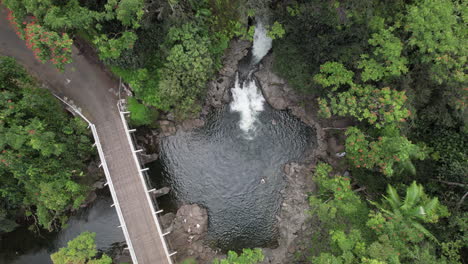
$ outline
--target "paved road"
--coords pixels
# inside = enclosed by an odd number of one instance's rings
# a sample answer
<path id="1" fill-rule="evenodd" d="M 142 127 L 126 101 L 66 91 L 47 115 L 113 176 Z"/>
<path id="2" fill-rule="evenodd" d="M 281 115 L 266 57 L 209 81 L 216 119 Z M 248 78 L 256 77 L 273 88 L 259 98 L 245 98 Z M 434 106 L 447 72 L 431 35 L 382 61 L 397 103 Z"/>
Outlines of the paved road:
<path id="1" fill-rule="evenodd" d="M 81 107 L 84 115 L 95 125 L 100 138 L 115 190 L 137 259 L 139 264 L 160 264 L 171 263 L 164 249 L 164 245 L 154 221 L 152 211 L 146 197 L 144 184 L 140 179 L 137 166 L 133 158 L 130 145 L 127 139 L 123 125 L 121 121 L 117 106 L 118 99 L 116 95 L 118 84 L 96 65 L 89 62 L 83 56 L 79 56 L 77 50 L 73 50 L 73 63 L 67 67 L 64 73 L 60 73 L 49 64 L 44 65 L 36 60 L 30 50 L 26 48 L 24 41 L 18 38 L 6 19 L 6 10 L 0 6 L 0 54 L 14 57 L 32 74 L 52 90 L 60 95 L 72 99 L 77 106 Z"/>

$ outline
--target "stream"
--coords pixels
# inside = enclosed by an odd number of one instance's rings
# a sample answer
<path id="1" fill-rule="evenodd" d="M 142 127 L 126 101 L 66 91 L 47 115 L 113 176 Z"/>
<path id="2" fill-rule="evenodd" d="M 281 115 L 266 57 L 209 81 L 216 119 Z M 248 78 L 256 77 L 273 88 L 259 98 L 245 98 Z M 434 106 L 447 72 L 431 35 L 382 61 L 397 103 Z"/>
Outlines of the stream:
<path id="1" fill-rule="evenodd" d="M 96 243 L 99 250 L 108 251 L 112 249 L 114 243 L 125 241 L 122 231 L 118 226 L 120 225 L 115 208 L 109 206 L 113 203 L 109 193 L 103 190 L 99 194 L 97 199 L 88 207 L 78 210 L 69 220 L 66 227 L 59 232 L 49 233 L 46 231 L 41 231 L 41 237 L 30 231 L 25 227 L 19 227 L 15 231 L 3 235 L 0 241 L 0 264 L 51 264 L 50 254 L 54 253 L 61 247 L 66 246 L 67 242 L 73 239 L 81 233 L 85 231 L 96 232 Z"/>

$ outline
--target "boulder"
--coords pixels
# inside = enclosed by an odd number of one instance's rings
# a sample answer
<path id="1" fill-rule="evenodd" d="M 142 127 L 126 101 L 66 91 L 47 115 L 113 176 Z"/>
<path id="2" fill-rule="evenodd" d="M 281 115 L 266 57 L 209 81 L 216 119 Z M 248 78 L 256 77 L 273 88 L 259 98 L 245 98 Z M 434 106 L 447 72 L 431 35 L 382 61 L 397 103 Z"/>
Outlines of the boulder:
<path id="1" fill-rule="evenodd" d="M 172 135 L 176 133 L 176 127 L 174 123 L 174 122 L 167 120 L 162 120 L 158 122 L 160 128 L 161 134 L 161 136 L 168 136 Z"/>
<path id="2" fill-rule="evenodd" d="M 193 129 L 202 127 L 205 123 L 202 119 L 187 119 L 189 120 L 184 120 L 181 125 L 182 130 L 187 131 L 193 130 Z"/>

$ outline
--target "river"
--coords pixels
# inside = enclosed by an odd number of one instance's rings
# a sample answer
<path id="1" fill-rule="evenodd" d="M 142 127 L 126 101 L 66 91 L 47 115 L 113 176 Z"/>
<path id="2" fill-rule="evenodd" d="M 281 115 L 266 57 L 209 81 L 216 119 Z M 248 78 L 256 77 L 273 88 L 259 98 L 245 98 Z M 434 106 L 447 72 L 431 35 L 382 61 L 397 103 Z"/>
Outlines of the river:
<path id="1" fill-rule="evenodd" d="M 96 233 L 96 243 L 99 250 L 108 251 L 112 249 L 113 244 L 125 241 L 122 231 L 118 227 L 120 224 L 114 207 L 109 206 L 113 203 L 108 190 L 100 192 L 97 199 L 87 208 L 82 208 L 70 217 L 66 227 L 58 232 L 51 233 L 43 231 L 38 235 L 30 231 L 25 227 L 20 227 L 10 233 L 5 234 L 0 241 L 0 264 L 51 264 L 50 254 L 54 253 L 61 247 L 66 246 L 67 242 L 71 240 L 83 232 L 88 231 Z"/>

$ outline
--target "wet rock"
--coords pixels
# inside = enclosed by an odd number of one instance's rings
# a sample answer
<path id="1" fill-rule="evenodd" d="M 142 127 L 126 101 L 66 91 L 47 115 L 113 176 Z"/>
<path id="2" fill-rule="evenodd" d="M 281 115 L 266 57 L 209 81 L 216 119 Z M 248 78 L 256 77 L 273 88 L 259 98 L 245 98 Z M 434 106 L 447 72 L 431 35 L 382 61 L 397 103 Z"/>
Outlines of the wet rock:
<path id="1" fill-rule="evenodd" d="M 167 229 L 171 227 L 172 223 L 176 216 L 174 215 L 176 214 L 169 212 L 171 213 L 167 213 L 160 216 L 159 219 L 161 225 L 163 229 Z"/>
<path id="2" fill-rule="evenodd" d="M 105 186 L 106 180 L 105 178 L 101 178 L 101 179 L 97 181 L 92 185 L 92 189 L 103 189 Z"/>
<path id="3" fill-rule="evenodd" d="M 174 122 L 167 120 L 162 120 L 158 122 L 159 128 L 160 126 L 161 136 L 168 136 L 172 135 L 176 133 L 176 127 L 174 123 Z"/>
<path id="4" fill-rule="evenodd" d="M 182 122 L 181 127 L 184 131 L 187 131 L 192 130 L 196 128 L 202 127 L 205 123 L 203 120 L 199 119 L 190 119 Z"/>
<path id="5" fill-rule="evenodd" d="M 176 216 L 171 225 L 173 231 L 168 235 L 172 246 L 178 253 L 176 256 L 178 260 L 182 260 L 188 257 L 195 257 L 199 263 L 210 263 L 217 253 L 215 250 L 204 244 L 203 239 L 205 237 L 208 225 L 208 217 L 207 210 L 197 205 L 193 204 L 191 205 L 182 205 L 177 212 Z"/>
<path id="6" fill-rule="evenodd" d="M 340 144 L 339 143 L 337 138 L 333 136 L 332 136 L 328 138 L 327 142 L 328 148 L 328 152 L 329 150 L 330 155 L 334 155 L 334 154 L 343 152 L 345 148 L 344 145 Z"/>
<path id="7" fill-rule="evenodd" d="M 274 108 L 278 110 L 283 110 L 288 108 L 292 106 L 295 102 L 299 100 L 298 96 L 295 93 L 287 84 L 286 81 L 279 77 L 271 71 L 272 65 L 272 56 L 268 55 L 263 59 L 263 63 L 259 70 L 254 74 L 257 78 L 259 82 L 264 96 L 267 102 Z"/>
<path id="8" fill-rule="evenodd" d="M 223 68 L 220 69 L 216 78 L 208 83 L 207 101 L 206 104 L 215 108 L 221 107 L 230 101 L 230 95 L 229 90 L 233 82 L 238 66 L 239 61 L 246 56 L 251 45 L 250 41 L 235 40 L 230 43 L 229 48 L 225 52 L 223 59 Z"/>
<path id="9" fill-rule="evenodd" d="M 173 222 L 173 231 L 171 234 L 171 240 L 174 246 L 178 247 L 177 248 L 185 246 L 187 241 L 197 241 L 203 236 L 207 229 L 208 223 L 208 217 L 206 209 L 202 208 L 197 205 L 193 204 L 194 205 L 182 205 L 177 212 L 176 217 Z"/>
<path id="10" fill-rule="evenodd" d="M 140 156 L 143 164 L 147 164 L 155 161 L 159 158 L 159 155 L 156 153 L 148 154 L 144 153 L 140 153 Z"/>
<path id="11" fill-rule="evenodd" d="M 166 117 L 167 120 L 174 121 L 175 120 L 175 116 L 174 113 L 171 112 L 167 114 Z"/>
<path id="12" fill-rule="evenodd" d="M 221 76 L 216 80 L 211 81 L 208 85 L 209 87 L 207 95 L 208 100 L 210 105 L 217 108 L 220 107 L 226 103 L 228 103 L 230 99 L 229 91 L 230 85 L 230 77 L 226 76 Z"/>
<path id="13" fill-rule="evenodd" d="M 96 192 L 92 191 L 93 192 L 90 192 L 83 203 L 80 207 L 86 207 L 90 204 L 96 200 L 97 196 Z"/>

